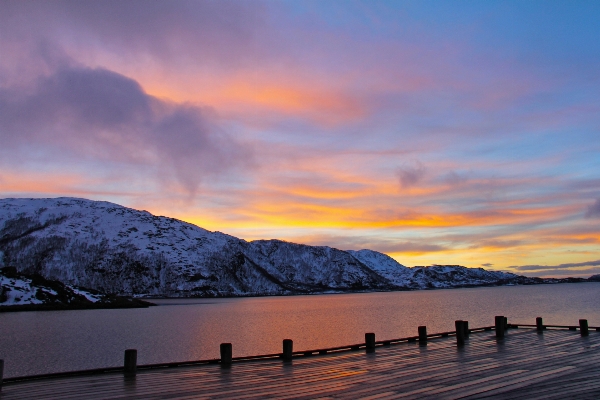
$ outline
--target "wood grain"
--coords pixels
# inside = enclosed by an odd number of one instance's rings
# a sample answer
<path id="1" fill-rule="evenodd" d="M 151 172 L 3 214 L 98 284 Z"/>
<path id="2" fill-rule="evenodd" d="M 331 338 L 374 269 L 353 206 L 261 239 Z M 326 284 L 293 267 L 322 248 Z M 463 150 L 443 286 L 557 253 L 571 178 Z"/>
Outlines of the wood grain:
<path id="1" fill-rule="evenodd" d="M 22 399 L 262 399 L 266 398 L 289 399 L 428 399 L 560 399 L 568 397 L 580 399 L 600 399 L 600 332 L 590 331 L 588 337 L 566 330 L 545 330 L 541 332 L 529 328 L 507 330 L 503 339 L 497 339 L 494 331 L 483 331 L 466 336 L 464 346 L 457 347 L 455 338 L 449 337 L 428 340 L 427 346 L 407 342 L 377 348 L 373 351 L 360 350 L 307 357 L 294 357 L 290 362 L 272 359 L 234 362 L 230 368 L 209 364 L 145 370 L 139 370 L 135 378 L 124 377 L 122 373 L 110 372 L 97 375 L 67 377 L 5 382 L 0 395 L 1 400 Z"/>

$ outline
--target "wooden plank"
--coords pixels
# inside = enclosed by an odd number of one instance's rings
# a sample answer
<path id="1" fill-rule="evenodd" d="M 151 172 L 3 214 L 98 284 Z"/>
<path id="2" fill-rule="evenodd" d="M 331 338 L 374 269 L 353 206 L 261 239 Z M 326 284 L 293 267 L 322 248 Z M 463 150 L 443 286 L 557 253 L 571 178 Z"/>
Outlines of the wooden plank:
<path id="1" fill-rule="evenodd" d="M 536 383 L 531 383 L 525 386 L 513 387 L 502 392 L 508 397 L 509 393 L 511 399 L 526 398 L 545 398 L 560 394 L 564 397 L 568 394 L 580 391 L 587 391 L 592 392 L 595 390 L 600 390 L 600 380 L 597 379 L 598 369 L 587 371 L 577 370 L 575 374 L 570 374 L 559 377 L 553 376 L 552 379 Z M 494 395 L 496 391 L 492 391 L 488 394 Z"/>
<path id="2" fill-rule="evenodd" d="M 357 395 L 367 394 L 375 391 L 388 390 L 393 389 L 397 391 L 403 391 L 410 390 L 411 387 L 421 388 L 424 381 L 425 382 L 430 382 L 434 381 L 437 385 L 446 381 L 456 381 L 458 375 L 465 373 L 469 373 L 471 371 L 461 371 L 457 370 L 449 373 L 446 369 L 441 368 L 436 374 L 425 374 L 412 377 L 412 379 L 404 379 L 398 380 L 397 376 L 393 375 L 383 380 L 376 382 L 377 386 L 376 390 L 371 384 L 368 388 L 360 390 L 353 390 L 346 398 L 356 398 Z M 490 369 L 496 368 L 499 366 L 495 365 L 488 368 Z M 419 393 L 422 392 L 419 388 Z"/>
<path id="3" fill-rule="evenodd" d="M 435 398 L 463 396 L 490 397 L 524 393 L 535 394 L 534 387 L 546 395 L 569 397 L 569 393 L 585 394 L 586 390 L 596 394 L 600 387 L 596 379 L 600 372 L 600 334 L 593 332 L 583 339 L 578 333 L 554 330 L 538 334 L 533 330 L 508 330 L 503 340 L 497 341 L 493 332 L 471 333 L 461 350 L 456 348 L 454 338 L 430 339 L 426 348 L 414 343 L 404 343 L 378 348 L 369 355 L 364 350 L 309 357 L 295 357 L 287 366 L 278 360 L 257 360 L 234 363 L 230 370 L 223 371 L 218 365 L 202 365 L 138 371 L 135 381 L 127 383 L 121 374 L 110 374 L 6 383 L 3 389 L 2 399 L 31 398 L 49 399 L 108 398 L 263 398 L 268 397 L 287 398 L 311 398 L 326 396 L 338 398 L 353 398 L 364 396 L 374 399 L 397 398 Z M 588 376 L 587 381 L 580 381 L 581 376 Z"/>
<path id="4" fill-rule="evenodd" d="M 567 366 L 565 367 L 537 373 L 524 374 L 515 378 L 505 380 L 495 383 L 459 391 L 458 391 L 439 398 L 451 398 L 455 399 L 460 398 L 465 398 L 469 396 L 474 396 L 479 397 L 485 393 L 496 389 L 496 393 L 501 393 L 515 388 L 529 385 L 536 381 L 548 379 L 559 374 L 569 373 L 575 368 L 571 366 Z"/>

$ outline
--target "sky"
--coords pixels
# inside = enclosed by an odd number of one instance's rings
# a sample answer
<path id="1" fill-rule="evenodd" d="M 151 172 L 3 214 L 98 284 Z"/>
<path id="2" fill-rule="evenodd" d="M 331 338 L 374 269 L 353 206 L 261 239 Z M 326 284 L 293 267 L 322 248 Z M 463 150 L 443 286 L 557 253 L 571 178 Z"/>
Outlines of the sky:
<path id="1" fill-rule="evenodd" d="M 273 239 L 356 250 L 366 248 L 386 253 L 404 265 L 454 264 L 513 272 L 529 276 L 589 276 L 600 272 L 600 23 L 600 2 L 594 1 L 258 1 L 0 1 L 0 198 L 69 196 L 103 200 L 172 217 L 249 240 Z"/>

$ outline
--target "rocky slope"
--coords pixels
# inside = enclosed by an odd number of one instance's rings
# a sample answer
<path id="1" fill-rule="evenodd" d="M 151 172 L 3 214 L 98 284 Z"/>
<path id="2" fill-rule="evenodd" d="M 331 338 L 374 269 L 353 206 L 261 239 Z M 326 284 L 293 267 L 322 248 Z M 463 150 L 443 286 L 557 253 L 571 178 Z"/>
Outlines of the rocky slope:
<path id="1" fill-rule="evenodd" d="M 52 280 L 48 280 L 37 274 L 30 275 L 17 272 L 15 268 L 9 267 L 0 268 L 0 311 L 24 310 L 57 309 L 98 308 L 145 307 L 152 304 L 140 300 L 110 295 Z"/>
<path id="2" fill-rule="evenodd" d="M 49 199 L 0 199 L 0 266 L 11 266 L 21 273 L 36 274 L 68 284 L 116 294 L 167 296 L 222 296 L 336 292 L 363 290 L 392 290 L 502 284 L 507 283 L 533 283 L 530 279 L 512 274 L 453 266 L 440 266 L 407 268 L 386 255 L 371 250 L 345 251 L 323 246 L 310 246 L 274 240 L 245 241 L 219 232 L 212 232 L 182 221 L 124 207 L 110 203 L 71 198 Z"/>

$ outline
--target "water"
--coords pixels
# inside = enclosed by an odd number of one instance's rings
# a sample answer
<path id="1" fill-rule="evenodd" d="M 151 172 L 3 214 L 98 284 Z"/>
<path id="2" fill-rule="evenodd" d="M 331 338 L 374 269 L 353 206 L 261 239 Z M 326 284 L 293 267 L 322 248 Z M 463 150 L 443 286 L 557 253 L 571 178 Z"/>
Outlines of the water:
<path id="1" fill-rule="evenodd" d="M 364 342 L 364 332 L 375 332 L 377 340 L 390 339 L 416 335 L 418 325 L 426 325 L 430 333 L 454 330 L 454 320 L 467 319 L 471 327 L 494 325 L 494 315 L 505 315 L 513 322 L 534 324 L 536 316 L 543 316 L 545 323 L 577 325 L 579 318 L 587 318 L 591 326 L 600 326 L 600 283 L 568 284 L 457 289 L 424 291 L 226 299 L 173 299 L 156 301 L 161 306 L 144 309 L 97 310 L 0 313 L 0 358 L 5 360 L 5 377 L 122 365 L 123 351 L 128 348 L 138 348 L 138 364 L 219 358 L 219 343 L 232 342 L 234 356 L 281 352 L 282 338 L 294 339 L 294 350 L 322 348 Z"/>

